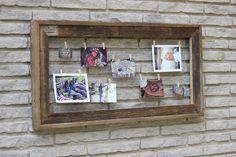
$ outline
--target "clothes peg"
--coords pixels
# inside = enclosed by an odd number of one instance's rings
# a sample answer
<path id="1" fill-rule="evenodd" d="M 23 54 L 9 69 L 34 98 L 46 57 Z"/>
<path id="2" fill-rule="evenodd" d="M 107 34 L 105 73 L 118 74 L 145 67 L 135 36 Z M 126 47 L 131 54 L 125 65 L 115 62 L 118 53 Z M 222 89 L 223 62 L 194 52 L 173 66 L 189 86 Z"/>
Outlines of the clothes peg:
<path id="1" fill-rule="evenodd" d="M 60 70 L 60 74 L 64 73 L 63 72 L 61 68 Z"/>
<path id="2" fill-rule="evenodd" d="M 160 74 L 158 72 L 157 77 L 159 81 L 160 79 Z"/>
<path id="3" fill-rule="evenodd" d="M 156 45 L 156 41 L 154 39 L 153 41 L 153 45 Z"/>
<path id="4" fill-rule="evenodd" d="M 178 43 L 179 47 L 181 47 L 181 40 L 179 40 Z"/>
<path id="5" fill-rule="evenodd" d="M 84 49 L 87 49 L 87 46 L 85 41 L 84 44 Z"/>
<path id="6" fill-rule="evenodd" d="M 180 82 L 178 81 L 177 86 L 179 89 L 180 85 Z"/>
<path id="7" fill-rule="evenodd" d="M 103 41 L 102 46 L 104 50 L 105 48 L 105 43 Z"/>
<path id="8" fill-rule="evenodd" d="M 115 55 L 112 55 L 112 61 L 116 60 L 115 59 Z"/>
<path id="9" fill-rule="evenodd" d="M 66 50 L 68 48 L 66 40 L 64 43 Z"/>
<path id="10" fill-rule="evenodd" d="M 132 56 L 133 55 L 129 54 L 129 59 L 132 60 Z"/>

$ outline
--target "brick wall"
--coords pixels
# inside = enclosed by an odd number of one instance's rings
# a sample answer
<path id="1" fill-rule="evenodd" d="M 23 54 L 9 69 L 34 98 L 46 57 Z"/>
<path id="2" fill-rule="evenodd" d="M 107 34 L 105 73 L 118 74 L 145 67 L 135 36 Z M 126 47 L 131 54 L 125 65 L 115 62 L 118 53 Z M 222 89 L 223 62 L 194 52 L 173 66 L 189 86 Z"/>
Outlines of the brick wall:
<path id="1" fill-rule="evenodd" d="M 150 0 L 31 0 L 0 0 L 0 105 L 0 157 L 48 157 L 61 156 L 65 157 L 70 156 L 83 157 L 87 156 L 94 157 L 164 157 L 199 156 L 230 157 L 236 156 L 236 42 L 236 0 L 230 0 Z M 32 131 L 31 116 L 31 100 L 30 55 L 30 21 L 34 19 L 77 20 L 90 21 L 131 22 L 149 22 L 183 24 L 199 24 L 203 25 L 202 35 L 203 53 L 202 57 L 203 68 L 205 116 L 202 120 L 196 123 L 190 122 L 171 122 L 135 124 L 124 126 L 115 126 L 104 128 L 90 128 L 85 132 L 74 130 L 69 133 L 37 133 Z"/>

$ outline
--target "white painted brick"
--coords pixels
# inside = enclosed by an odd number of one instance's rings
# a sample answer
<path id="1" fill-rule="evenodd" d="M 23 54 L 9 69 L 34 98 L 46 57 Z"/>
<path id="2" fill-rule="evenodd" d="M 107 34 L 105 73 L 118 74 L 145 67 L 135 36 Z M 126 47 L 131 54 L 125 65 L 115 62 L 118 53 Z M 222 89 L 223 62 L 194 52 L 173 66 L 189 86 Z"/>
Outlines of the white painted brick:
<path id="1" fill-rule="evenodd" d="M 5 105 L 20 104 L 28 104 L 29 102 L 29 98 L 30 94 L 28 93 L 23 92 L 21 93 L 8 93 L 0 94 L 0 105 Z"/>
<path id="2" fill-rule="evenodd" d="M 168 2 L 159 2 L 159 12 L 176 12 L 193 13 L 203 13 L 204 9 L 203 11 L 203 4 L 184 3 Z"/>
<path id="3" fill-rule="evenodd" d="M 73 133 L 57 134 L 55 136 L 55 143 L 58 144 L 73 142 L 90 141 L 95 141 L 108 139 L 109 133 L 108 131 L 100 131 L 98 132 L 87 132 Z"/>
<path id="4" fill-rule="evenodd" d="M 208 145 L 204 146 L 204 154 L 206 155 L 215 154 L 226 153 L 230 152 L 235 151 L 236 145 L 235 143 L 224 143 L 222 144 L 218 143 L 213 145 Z"/>
<path id="5" fill-rule="evenodd" d="M 27 132 L 28 130 L 29 125 L 28 122 L 1 122 L 0 129 L 0 133 L 16 133 Z"/>
<path id="6" fill-rule="evenodd" d="M 193 132 L 197 132 L 204 131 L 205 129 L 205 124 L 203 123 L 199 123 L 195 124 L 185 124 L 177 125 L 165 126 L 161 127 L 161 133 L 162 135 L 177 134 L 179 135 L 184 133 Z"/>
<path id="7" fill-rule="evenodd" d="M 7 80 L 3 79 L 5 80 L 0 80 L 0 91 L 6 91 L 21 90 L 30 90 L 31 88 L 31 80 L 29 79 L 9 79 Z"/>
<path id="8" fill-rule="evenodd" d="M 222 107 L 231 106 L 235 106 L 236 97 L 222 97 L 216 96 L 218 97 L 206 97 L 205 99 L 206 103 L 206 107 Z"/>
<path id="9" fill-rule="evenodd" d="M 203 63 L 203 72 L 227 72 L 231 71 L 231 64 L 229 63 L 217 63 L 213 62 L 215 63 Z"/>
<path id="10" fill-rule="evenodd" d="M 203 149 L 202 146 L 195 146 L 193 147 L 189 147 L 177 148 L 162 150 L 158 151 L 158 157 L 176 157 L 195 156 L 203 155 L 204 151 L 203 153 Z"/>
<path id="11" fill-rule="evenodd" d="M 231 139 L 234 140 L 236 139 L 236 131 L 232 131 L 234 132 L 231 132 Z"/>
<path id="12" fill-rule="evenodd" d="M 223 132 L 221 133 L 209 133 L 194 135 L 190 135 L 188 139 L 189 144 L 198 144 L 207 142 L 211 142 L 215 141 L 216 142 L 229 141 L 231 137 L 231 133 L 229 132 Z"/>
<path id="13" fill-rule="evenodd" d="M 225 15 L 228 14 L 229 10 L 229 6 L 223 5 L 218 5 L 210 4 L 206 4 L 204 8 L 205 12 L 206 13 L 217 14 L 221 14 Z"/>
<path id="14" fill-rule="evenodd" d="M 15 151 L 13 150 L 14 151 L 9 150 L 11 151 L 5 150 L 6 151 L 2 150 L 1 149 L 0 156 L 3 157 L 29 157 L 29 151 L 21 151 L 19 150 Z"/>
<path id="15" fill-rule="evenodd" d="M 0 22 L 0 34 L 29 34 L 30 32 L 30 24 L 28 23 L 24 23 L 8 22 Z M 1 0 L 0 2 L 1 4 Z"/>
<path id="16" fill-rule="evenodd" d="M 231 119 L 233 120 L 230 120 L 230 128 L 235 129 L 236 127 L 236 120 L 235 119 Z"/>
<path id="17" fill-rule="evenodd" d="M 203 48 L 228 48 L 229 44 L 228 45 L 228 40 L 222 39 L 203 39 Z"/>
<path id="18" fill-rule="evenodd" d="M 10 9 L 12 10 L 1 9 L 0 12 L 0 19 L 5 20 L 31 20 L 32 18 L 32 11 L 26 10 L 14 10 Z"/>
<path id="19" fill-rule="evenodd" d="M 19 0 L 21 1 L 15 0 L 0 0 L 0 5 L 11 6 L 36 6 L 43 7 L 48 6 L 48 8 L 50 4 L 50 0 Z"/>
<path id="20" fill-rule="evenodd" d="M 232 17 L 228 17 L 214 16 L 204 16 L 196 15 L 192 15 L 190 16 L 191 20 L 191 23 L 194 24 L 212 25 L 223 26 L 231 26 L 232 24 Z"/>
<path id="21" fill-rule="evenodd" d="M 190 0 L 188 1 L 197 2 L 202 2 L 215 3 L 230 3 L 230 0 Z M 231 1 L 232 1 L 233 0 L 231 0 Z"/>
<path id="22" fill-rule="evenodd" d="M 143 17 L 143 22 L 154 23 L 171 23 L 178 24 L 176 23 L 181 24 L 188 24 L 190 23 L 190 19 L 189 15 L 184 15 L 180 14 L 182 15 L 174 14 L 144 14 Z M 179 20 L 176 20 L 177 19 Z"/>
<path id="23" fill-rule="evenodd" d="M 88 48 L 90 46 L 101 46 L 99 47 L 103 46 L 100 44 L 104 42 L 107 48 L 127 48 L 131 49 L 132 48 L 136 49 L 138 46 L 138 40 L 136 39 L 114 39 L 116 38 L 108 39 L 101 39 L 99 38 L 97 39 L 92 38 L 87 40 L 87 44 Z"/>
<path id="24" fill-rule="evenodd" d="M 142 152 L 128 153 L 123 153 L 121 154 L 122 153 L 117 154 L 107 155 L 107 157 L 156 157 L 156 152 L 150 151 L 145 151 L 147 152 Z"/>
<path id="25" fill-rule="evenodd" d="M 30 51 L 0 51 L 0 58 L 1 58 L 0 62 L 4 63 L 7 62 L 30 62 Z"/>
<path id="26" fill-rule="evenodd" d="M 236 83 L 236 79 L 235 78 L 234 80 L 235 76 L 231 74 L 205 74 L 205 83 L 208 84 L 225 84 Z"/>
<path id="27" fill-rule="evenodd" d="M 236 25 L 236 18 L 233 18 L 233 25 Z"/>
<path id="28" fill-rule="evenodd" d="M 63 8 L 71 8 L 88 9 L 106 9 L 106 0 L 96 0 L 98 1 L 92 0 L 52 0 L 51 3 L 52 3 L 52 7 Z"/>
<path id="29" fill-rule="evenodd" d="M 108 9 L 113 10 L 138 10 L 153 11 L 157 11 L 157 7 L 158 5 L 156 1 L 146 1 L 140 0 L 142 1 L 126 0 L 127 1 L 119 0 L 109 0 L 108 3 Z"/>
<path id="30" fill-rule="evenodd" d="M 231 107 L 230 110 L 230 117 L 236 117 L 236 107 Z"/>
<path id="31" fill-rule="evenodd" d="M 31 112 L 32 108 L 30 107 L 8 107 L 4 108 L 0 108 L 0 119 L 7 118 L 28 118 L 32 117 L 32 113 Z"/>
<path id="32" fill-rule="evenodd" d="M 163 137 L 161 138 L 157 137 L 153 137 L 142 139 L 141 140 L 141 148 L 162 148 L 166 147 L 175 146 L 186 145 L 187 143 L 187 137 L 185 136 L 178 136 L 176 137 Z"/>
<path id="33" fill-rule="evenodd" d="M 236 53 L 233 53 L 235 52 L 224 50 L 226 51 L 218 50 L 204 50 L 203 57 L 204 60 L 230 60 L 228 61 L 233 60 L 235 60 L 236 54 Z"/>
<path id="34" fill-rule="evenodd" d="M 223 85 L 217 85 L 213 86 L 205 86 L 204 89 L 204 95 L 230 95 L 231 91 L 230 87 L 231 88 L 232 87 L 225 85 L 227 86 Z"/>
<path id="35" fill-rule="evenodd" d="M 210 121 L 206 121 L 206 129 L 209 130 L 217 130 L 228 129 L 230 126 L 230 121 L 228 120 L 208 120 Z"/>
<path id="36" fill-rule="evenodd" d="M 160 127 L 150 127 L 146 128 L 136 128 L 126 129 L 122 129 L 111 131 L 111 136 L 110 134 L 111 138 L 110 136 L 111 139 L 121 138 L 125 138 L 142 137 L 155 136 L 160 135 Z"/>
<path id="37" fill-rule="evenodd" d="M 219 27 L 221 28 L 217 27 L 208 27 L 204 28 L 206 36 L 215 37 L 235 37 L 236 35 L 236 30 L 231 28 L 225 28 Z"/>
<path id="38" fill-rule="evenodd" d="M 39 11 L 33 11 L 33 19 L 36 20 L 75 20 L 79 21 L 78 20 L 82 21 L 89 20 L 89 12 L 87 11 L 72 11 L 74 12 L 70 11 L 46 11 L 46 12 L 41 10 Z"/>
<path id="39" fill-rule="evenodd" d="M 235 85 L 231 85 L 230 93 L 232 94 L 236 94 L 236 86 Z"/>
<path id="40" fill-rule="evenodd" d="M 138 150 L 139 149 L 140 141 L 141 140 L 117 140 L 115 141 L 109 141 L 99 142 L 87 145 L 88 153 L 89 154 L 98 154 L 107 153 L 122 152 Z"/>
<path id="41" fill-rule="evenodd" d="M 229 40 L 229 48 L 232 49 L 236 49 L 236 40 Z"/>
<path id="42" fill-rule="evenodd" d="M 53 143 L 53 137 L 50 135 L 26 135 L 10 136 L 11 135 L 6 136 L 2 135 L 1 138 L 0 148 L 20 147 L 38 146 L 48 145 L 52 145 Z"/>
<path id="43" fill-rule="evenodd" d="M 229 116 L 229 109 L 225 108 L 227 109 L 206 109 L 205 112 L 205 117 L 208 119 L 215 119 L 228 118 Z"/>
<path id="44" fill-rule="evenodd" d="M 0 37 L 0 48 L 26 48 L 27 46 L 27 38 L 25 37 Z"/>
<path id="45" fill-rule="evenodd" d="M 0 76 L 25 76 L 29 75 L 30 71 L 29 70 L 29 65 L 27 64 L 7 64 L 5 65 L 0 65 Z"/>
<path id="46" fill-rule="evenodd" d="M 79 145 L 65 146 L 67 145 L 63 146 L 46 147 L 42 148 L 35 148 L 30 151 L 30 157 L 51 157 L 68 156 L 85 155 L 87 154 L 86 147 L 83 145 L 77 144 Z"/>
<path id="47" fill-rule="evenodd" d="M 93 21 L 111 22 L 142 22 L 142 16 L 141 14 L 133 13 L 127 13 L 121 12 L 123 13 L 113 12 L 92 12 L 90 13 L 91 15 L 90 20 Z"/>

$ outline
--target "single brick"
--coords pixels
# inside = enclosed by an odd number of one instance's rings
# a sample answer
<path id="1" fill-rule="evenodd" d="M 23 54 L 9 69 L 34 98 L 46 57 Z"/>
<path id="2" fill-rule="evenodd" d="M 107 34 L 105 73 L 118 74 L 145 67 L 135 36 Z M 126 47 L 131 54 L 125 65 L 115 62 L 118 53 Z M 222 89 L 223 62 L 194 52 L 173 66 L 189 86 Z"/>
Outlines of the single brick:
<path id="1" fill-rule="evenodd" d="M 164 150 L 162 150 L 158 151 L 158 157 L 177 157 L 192 156 L 199 156 L 204 154 L 204 152 L 202 146 L 192 146 L 194 147 L 187 146 L 189 147 L 176 148 L 172 148 L 171 150 L 171 148 Z"/>
<path id="2" fill-rule="evenodd" d="M 210 120 L 206 121 L 206 130 L 219 130 L 228 129 L 230 126 L 230 121 L 228 120 Z"/>
<path id="3" fill-rule="evenodd" d="M 8 93 L 0 94 L 0 106 L 3 105 L 21 104 L 26 104 L 30 103 L 29 100 L 30 93 L 23 92 L 21 93 Z"/>
<path id="4" fill-rule="evenodd" d="M 10 150 L 1 150 L 0 155 L 2 157 L 29 157 L 29 151 L 25 151 L 17 150 L 18 151 Z"/>
<path id="5" fill-rule="evenodd" d="M 207 4 L 206 4 L 204 8 L 206 14 L 207 13 L 216 14 L 220 14 L 227 15 L 229 11 L 229 6 L 221 5 Z"/>
<path id="6" fill-rule="evenodd" d="M 206 109 L 205 111 L 205 115 L 207 119 L 215 119 L 228 118 L 229 116 L 229 109 L 225 108 L 227 109 Z"/>
<path id="7" fill-rule="evenodd" d="M 189 23 L 196 24 L 210 25 L 225 26 L 231 26 L 232 24 L 232 17 L 215 16 L 209 16 L 191 15 L 190 18 L 191 18 L 191 22 Z"/>
<path id="8" fill-rule="evenodd" d="M 9 79 L 7 80 L 3 79 L 5 80 L 0 80 L 0 91 L 8 91 L 23 90 L 30 90 L 31 88 L 31 80 L 29 79 Z"/>
<path id="9" fill-rule="evenodd" d="M 203 72 L 227 72 L 231 71 L 231 64 L 229 63 L 214 63 L 216 62 L 212 63 L 213 62 L 209 63 L 203 63 Z"/>
<path id="10" fill-rule="evenodd" d="M 176 23 L 181 24 L 188 24 L 190 23 L 190 19 L 189 15 L 184 15 L 180 14 L 182 15 L 174 14 L 176 15 L 172 14 L 144 14 L 143 17 L 143 22 L 154 23 L 171 23 L 178 24 Z M 176 20 L 177 19 L 179 20 Z"/>
<path id="11" fill-rule="evenodd" d="M 29 124 L 29 123 L 24 121 L 22 122 L 1 122 L 0 129 L 0 133 L 17 133 L 28 132 Z M 12 118 L 14 118 L 13 116 Z"/>
<path id="12" fill-rule="evenodd" d="M 221 39 L 203 39 L 203 48 L 228 48 L 228 44 L 229 46 L 228 41 L 229 40 Z"/>
<path id="13" fill-rule="evenodd" d="M 30 24 L 28 23 L 24 23 L 8 22 L 0 22 L 0 34 L 29 34 L 30 32 Z"/>
<path id="14" fill-rule="evenodd" d="M 16 10 L 10 9 L 12 10 L 1 9 L 0 12 L 0 19 L 3 20 L 31 20 L 32 18 L 32 11 L 24 10 Z"/>
<path id="15" fill-rule="evenodd" d="M 236 35 L 236 30 L 231 28 L 225 28 L 219 27 L 221 28 L 217 27 L 208 27 L 204 28 L 206 35 L 206 36 L 215 37 L 220 37 L 224 38 L 225 37 L 235 37 Z"/>
<path id="16" fill-rule="evenodd" d="M 204 155 L 209 155 L 228 153 L 235 151 L 236 145 L 235 143 L 216 143 L 218 144 L 210 145 L 205 145 L 204 148 Z"/>
<path id="17" fill-rule="evenodd" d="M 30 51 L 12 51 L 8 50 L 10 51 L 2 51 L 0 52 L 0 56 L 1 60 L 0 61 L 1 63 L 10 62 L 30 62 Z"/>
<path id="18" fill-rule="evenodd" d="M 203 2 L 214 3 L 212 4 L 217 3 L 230 3 L 230 0 L 190 0 L 188 1 L 197 2 Z M 231 1 L 232 1 L 233 0 L 231 0 Z"/>
<path id="19" fill-rule="evenodd" d="M 226 85 L 217 85 L 213 86 L 205 86 L 204 89 L 204 95 L 216 95 L 214 96 L 221 95 L 230 95 L 230 86 Z"/>
<path id="20" fill-rule="evenodd" d="M 106 0 L 96 0 L 98 1 L 92 0 L 78 0 L 80 1 L 76 0 L 52 0 L 51 3 L 52 3 L 52 7 L 61 8 L 70 8 L 87 9 L 106 9 Z"/>
<path id="21" fill-rule="evenodd" d="M 225 84 L 236 83 L 236 79 L 235 78 L 234 80 L 235 76 L 231 74 L 205 74 L 205 83 L 208 84 Z"/>
<path id="22" fill-rule="evenodd" d="M 234 97 L 218 96 L 216 97 L 206 97 L 205 100 L 206 107 L 221 107 L 232 106 L 236 106 L 234 105 L 236 100 L 236 98 Z"/>
<path id="23" fill-rule="evenodd" d="M 21 1 L 17 0 L 0 0 L 0 5 L 11 6 L 30 6 L 45 7 L 49 7 L 50 5 L 50 0 L 29 0 L 31 1 L 27 0 L 19 0 Z"/>
<path id="24" fill-rule="evenodd" d="M 0 119 L 5 118 L 3 119 L 8 118 L 28 118 L 32 117 L 32 108 L 30 107 L 8 107 L 4 108 L 0 108 Z"/>
<path id="25" fill-rule="evenodd" d="M 25 37 L 0 37 L 0 48 L 26 48 L 27 46 L 27 38 Z"/>
<path id="26" fill-rule="evenodd" d="M 8 64 L 6 65 L 0 65 L 0 76 L 28 76 L 30 72 L 29 65 L 27 64 Z"/>
<path id="27" fill-rule="evenodd" d="M 138 1 L 128 0 L 124 1 L 120 0 L 109 0 L 108 3 L 108 9 L 113 10 L 136 10 L 153 11 L 157 11 L 157 9 L 158 5 L 156 1 Z"/>
<path id="28" fill-rule="evenodd" d="M 179 13 L 177 12 L 192 13 L 203 13 L 204 10 L 203 5 L 204 4 L 201 4 L 197 3 L 199 4 L 188 3 L 166 2 L 159 2 L 159 12 L 168 12 L 168 13 L 172 12 L 176 12 Z"/>

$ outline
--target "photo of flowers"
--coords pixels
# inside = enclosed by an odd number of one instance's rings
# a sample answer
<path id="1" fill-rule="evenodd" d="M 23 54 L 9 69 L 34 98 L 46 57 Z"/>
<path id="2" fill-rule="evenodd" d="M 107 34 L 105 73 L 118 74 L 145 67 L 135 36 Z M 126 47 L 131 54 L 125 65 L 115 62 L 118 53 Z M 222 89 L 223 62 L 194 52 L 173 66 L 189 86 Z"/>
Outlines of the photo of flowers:
<path id="1" fill-rule="evenodd" d="M 117 98 L 116 85 L 115 83 L 91 83 L 90 86 L 90 90 L 91 102 L 96 103 L 115 103 L 117 102 Z"/>
<path id="2" fill-rule="evenodd" d="M 107 66 L 107 53 L 106 48 L 100 47 L 88 47 L 86 48 L 82 47 L 81 50 L 81 66 L 84 67 L 102 67 Z"/>
<path id="3" fill-rule="evenodd" d="M 87 74 L 53 74 L 53 78 L 54 92 L 56 103 L 73 103 L 86 102 L 90 102 L 89 90 L 88 85 Z"/>
<path id="4" fill-rule="evenodd" d="M 179 45 L 152 45 L 152 52 L 153 68 L 154 72 L 175 72 L 182 71 L 182 64 L 181 53 L 181 49 Z"/>

